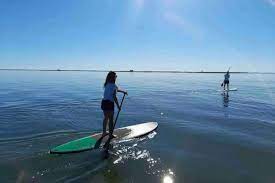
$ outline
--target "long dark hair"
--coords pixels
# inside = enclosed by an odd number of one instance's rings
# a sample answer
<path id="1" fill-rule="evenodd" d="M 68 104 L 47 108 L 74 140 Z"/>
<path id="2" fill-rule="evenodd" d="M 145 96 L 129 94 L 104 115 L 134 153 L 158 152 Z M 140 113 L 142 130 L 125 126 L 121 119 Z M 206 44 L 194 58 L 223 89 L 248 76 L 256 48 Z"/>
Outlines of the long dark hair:
<path id="1" fill-rule="evenodd" d="M 107 76 L 104 84 L 104 88 L 107 84 L 108 83 L 115 83 L 116 75 L 116 73 L 112 71 L 110 71 Z"/>

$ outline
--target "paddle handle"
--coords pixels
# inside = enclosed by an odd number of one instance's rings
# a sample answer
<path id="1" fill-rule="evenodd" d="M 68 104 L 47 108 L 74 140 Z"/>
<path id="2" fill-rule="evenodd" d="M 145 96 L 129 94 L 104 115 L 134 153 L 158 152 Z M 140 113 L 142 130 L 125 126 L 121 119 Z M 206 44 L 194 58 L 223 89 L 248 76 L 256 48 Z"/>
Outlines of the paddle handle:
<path id="1" fill-rule="evenodd" d="M 120 106 L 120 108 L 117 113 L 115 121 L 113 128 L 115 128 L 115 126 L 117 122 L 119 114 L 121 110 L 124 99 L 126 95 L 126 93 L 124 93 Z"/>
<path id="2" fill-rule="evenodd" d="M 231 65 L 228 70 L 229 72 L 231 68 Z"/>

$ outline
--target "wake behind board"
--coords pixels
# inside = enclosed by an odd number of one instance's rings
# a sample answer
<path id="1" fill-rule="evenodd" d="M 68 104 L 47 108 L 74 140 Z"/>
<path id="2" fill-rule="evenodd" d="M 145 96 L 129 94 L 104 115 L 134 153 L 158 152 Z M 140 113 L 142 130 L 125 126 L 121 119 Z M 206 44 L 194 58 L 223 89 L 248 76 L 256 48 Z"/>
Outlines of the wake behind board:
<path id="1" fill-rule="evenodd" d="M 73 153 L 85 151 L 94 149 L 97 141 L 101 138 L 102 134 L 103 133 L 97 133 L 92 135 L 78 139 L 74 140 L 58 146 L 50 150 L 51 155 L 52 154 L 60 154 Z M 147 134 L 153 131 L 158 127 L 158 123 L 156 122 L 146 122 L 148 123 L 143 123 L 126 127 L 115 129 L 113 133 L 117 137 L 112 140 L 115 142 L 117 142 L 130 139 L 139 137 Z M 108 139 L 108 134 L 107 137 L 103 138 L 101 143 L 105 143 Z"/>

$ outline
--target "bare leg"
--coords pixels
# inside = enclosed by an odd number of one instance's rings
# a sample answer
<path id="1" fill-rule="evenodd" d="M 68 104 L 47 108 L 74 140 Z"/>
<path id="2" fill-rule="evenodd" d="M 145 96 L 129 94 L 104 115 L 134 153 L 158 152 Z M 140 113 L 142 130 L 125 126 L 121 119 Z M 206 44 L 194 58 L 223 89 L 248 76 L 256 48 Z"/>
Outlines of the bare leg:
<path id="1" fill-rule="evenodd" d="M 111 139 L 115 137 L 114 135 L 113 137 L 113 133 L 114 127 L 113 118 L 114 112 L 108 112 L 109 122 L 109 137 L 107 141 L 105 142 L 104 146 L 105 150 L 107 153 L 108 155 L 109 144 L 110 146 Z"/>
<path id="2" fill-rule="evenodd" d="M 227 85 L 227 89 L 229 92 L 229 82 Z"/>
<path id="3" fill-rule="evenodd" d="M 113 113 L 112 113 L 109 119 L 109 135 L 110 137 L 114 137 L 113 134 L 114 126 L 113 117 Z"/>
<path id="4" fill-rule="evenodd" d="M 113 118 L 114 112 L 112 111 L 105 111 L 104 114 L 103 129 L 103 134 L 106 134 L 107 123 L 109 127 L 109 134 L 112 134 L 113 132 Z"/>
<path id="5" fill-rule="evenodd" d="M 109 120 L 108 112 L 104 112 L 104 116 L 103 125 L 103 135 L 107 134 L 106 133 L 106 127 Z"/>
<path id="6" fill-rule="evenodd" d="M 102 140 L 106 135 L 107 134 L 106 131 L 106 127 L 109 119 L 108 112 L 104 112 L 103 127 L 103 132 L 101 137 L 99 138 L 94 146 L 95 149 L 99 148 L 101 144 Z"/>

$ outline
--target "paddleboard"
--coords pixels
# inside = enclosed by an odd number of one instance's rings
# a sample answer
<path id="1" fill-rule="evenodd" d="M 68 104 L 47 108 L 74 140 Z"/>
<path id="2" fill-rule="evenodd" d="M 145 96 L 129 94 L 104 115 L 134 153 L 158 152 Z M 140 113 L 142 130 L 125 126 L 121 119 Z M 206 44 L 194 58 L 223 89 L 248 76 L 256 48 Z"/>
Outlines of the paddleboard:
<path id="1" fill-rule="evenodd" d="M 222 92 L 233 91 L 238 91 L 238 88 L 230 88 L 229 90 L 225 89 L 226 90 L 221 89 L 223 90 L 217 90 Z"/>
<path id="2" fill-rule="evenodd" d="M 92 135 L 78 139 L 74 140 L 58 146 L 50 150 L 51 155 L 52 154 L 60 154 L 73 153 L 85 151 L 94 149 L 96 144 L 99 139 L 101 140 L 101 144 L 105 143 L 108 139 L 108 134 L 106 137 L 102 138 L 102 133 L 97 133 Z M 115 129 L 113 133 L 116 137 L 111 141 L 114 143 L 121 141 L 139 137 L 147 134 L 153 131 L 158 127 L 158 123 L 156 122 L 145 122 L 147 123 L 143 123 L 126 127 Z"/>

